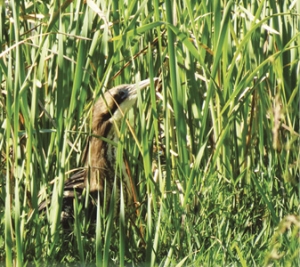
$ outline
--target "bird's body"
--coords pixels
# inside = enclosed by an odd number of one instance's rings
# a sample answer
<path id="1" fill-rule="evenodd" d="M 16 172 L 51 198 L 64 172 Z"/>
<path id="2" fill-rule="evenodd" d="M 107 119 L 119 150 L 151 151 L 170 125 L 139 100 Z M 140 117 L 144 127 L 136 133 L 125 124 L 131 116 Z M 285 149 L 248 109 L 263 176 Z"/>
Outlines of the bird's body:
<path id="1" fill-rule="evenodd" d="M 133 85 L 121 85 L 107 91 L 94 105 L 92 119 L 92 135 L 88 142 L 88 148 L 84 157 L 85 163 L 84 169 L 73 175 L 65 182 L 64 188 L 62 208 L 61 219 L 63 221 L 73 217 L 73 201 L 76 193 L 79 200 L 84 190 L 90 194 L 91 198 L 96 198 L 99 193 L 101 202 L 105 194 L 106 202 L 109 202 L 111 195 L 115 179 L 121 180 L 116 174 L 115 176 L 117 147 L 113 144 L 117 143 L 119 138 L 118 129 L 123 117 L 127 110 L 133 106 L 137 98 L 137 91 L 150 85 L 150 79 L 148 79 Z M 123 166 L 122 176 L 122 180 L 125 203 L 132 203 L 132 193 L 129 185 L 127 172 Z M 44 201 L 39 205 L 39 210 L 44 210 L 48 206 L 48 202 Z"/>

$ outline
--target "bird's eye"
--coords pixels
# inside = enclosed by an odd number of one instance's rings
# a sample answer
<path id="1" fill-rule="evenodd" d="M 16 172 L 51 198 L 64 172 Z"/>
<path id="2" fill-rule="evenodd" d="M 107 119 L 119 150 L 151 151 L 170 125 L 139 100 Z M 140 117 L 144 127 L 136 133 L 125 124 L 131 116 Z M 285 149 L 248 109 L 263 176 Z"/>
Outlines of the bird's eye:
<path id="1" fill-rule="evenodd" d="M 124 90 L 120 90 L 119 93 L 119 95 L 122 100 L 126 98 L 128 94 L 127 95 L 127 91 Z"/>

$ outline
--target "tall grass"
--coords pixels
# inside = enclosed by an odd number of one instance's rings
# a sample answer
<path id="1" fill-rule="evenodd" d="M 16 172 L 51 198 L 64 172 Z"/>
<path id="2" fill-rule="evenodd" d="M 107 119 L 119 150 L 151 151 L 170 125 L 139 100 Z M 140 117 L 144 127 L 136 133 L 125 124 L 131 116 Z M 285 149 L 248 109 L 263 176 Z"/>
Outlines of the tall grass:
<path id="1" fill-rule="evenodd" d="M 299 214 L 300 142 L 300 33 L 300 1 L 103 1 L 1 1 L 0 114 L 1 185 L 0 190 L 0 261 L 8 266 L 49 263 L 109 265 L 113 263 L 124 267 L 127 263 L 166 266 L 181 265 L 208 266 L 297 266 L 299 262 L 299 242 L 300 220 Z M 160 85 L 152 85 L 140 94 L 137 105 L 128 114 L 121 125 L 116 173 L 120 172 L 125 158 L 134 182 L 139 207 L 136 213 L 129 215 L 123 201 L 123 193 L 114 192 L 114 196 L 121 196 L 117 219 L 112 209 L 106 210 L 98 206 L 96 227 L 88 221 L 82 209 L 82 200 L 74 199 L 75 213 L 74 229 L 69 232 L 61 230 L 60 217 L 63 182 L 81 165 L 81 155 L 90 132 L 91 109 L 94 102 L 106 89 L 119 84 L 135 82 L 150 77 L 160 77 Z M 37 209 L 40 196 L 48 198 L 52 204 L 45 214 L 38 214 Z"/>

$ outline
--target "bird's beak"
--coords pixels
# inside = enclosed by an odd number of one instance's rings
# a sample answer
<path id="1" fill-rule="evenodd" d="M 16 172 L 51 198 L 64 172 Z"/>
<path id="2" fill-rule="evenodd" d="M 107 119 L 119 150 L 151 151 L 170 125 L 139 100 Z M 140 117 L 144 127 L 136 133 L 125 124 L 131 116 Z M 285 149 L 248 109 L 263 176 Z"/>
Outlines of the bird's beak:
<path id="1" fill-rule="evenodd" d="M 143 89 L 150 85 L 151 81 L 151 79 L 149 78 L 144 80 L 143 80 L 133 85 L 131 89 L 130 90 L 130 94 L 136 94 L 138 90 L 142 90 Z M 158 79 L 159 78 L 155 77 L 153 79 L 154 84 L 157 80 L 158 82 Z"/>

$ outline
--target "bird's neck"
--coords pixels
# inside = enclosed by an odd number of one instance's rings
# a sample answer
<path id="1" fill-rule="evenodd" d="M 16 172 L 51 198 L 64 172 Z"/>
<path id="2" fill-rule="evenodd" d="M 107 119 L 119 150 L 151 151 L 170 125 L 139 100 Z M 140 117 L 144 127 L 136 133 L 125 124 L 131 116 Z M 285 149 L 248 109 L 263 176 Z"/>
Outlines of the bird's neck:
<path id="1" fill-rule="evenodd" d="M 112 186 L 115 178 L 115 174 L 116 158 L 117 149 L 116 144 L 119 140 L 118 127 L 114 122 L 107 121 L 103 123 L 99 125 L 101 126 L 93 128 L 93 136 L 90 141 L 89 148 L 89 158 L 88 156 L 86 164 L 90 170 L 88 179 L 86 179 L 89 184 L 90 191 L 102 191 L 104 188 L 104 181 L 106 181 L 108 186 Z"/>

